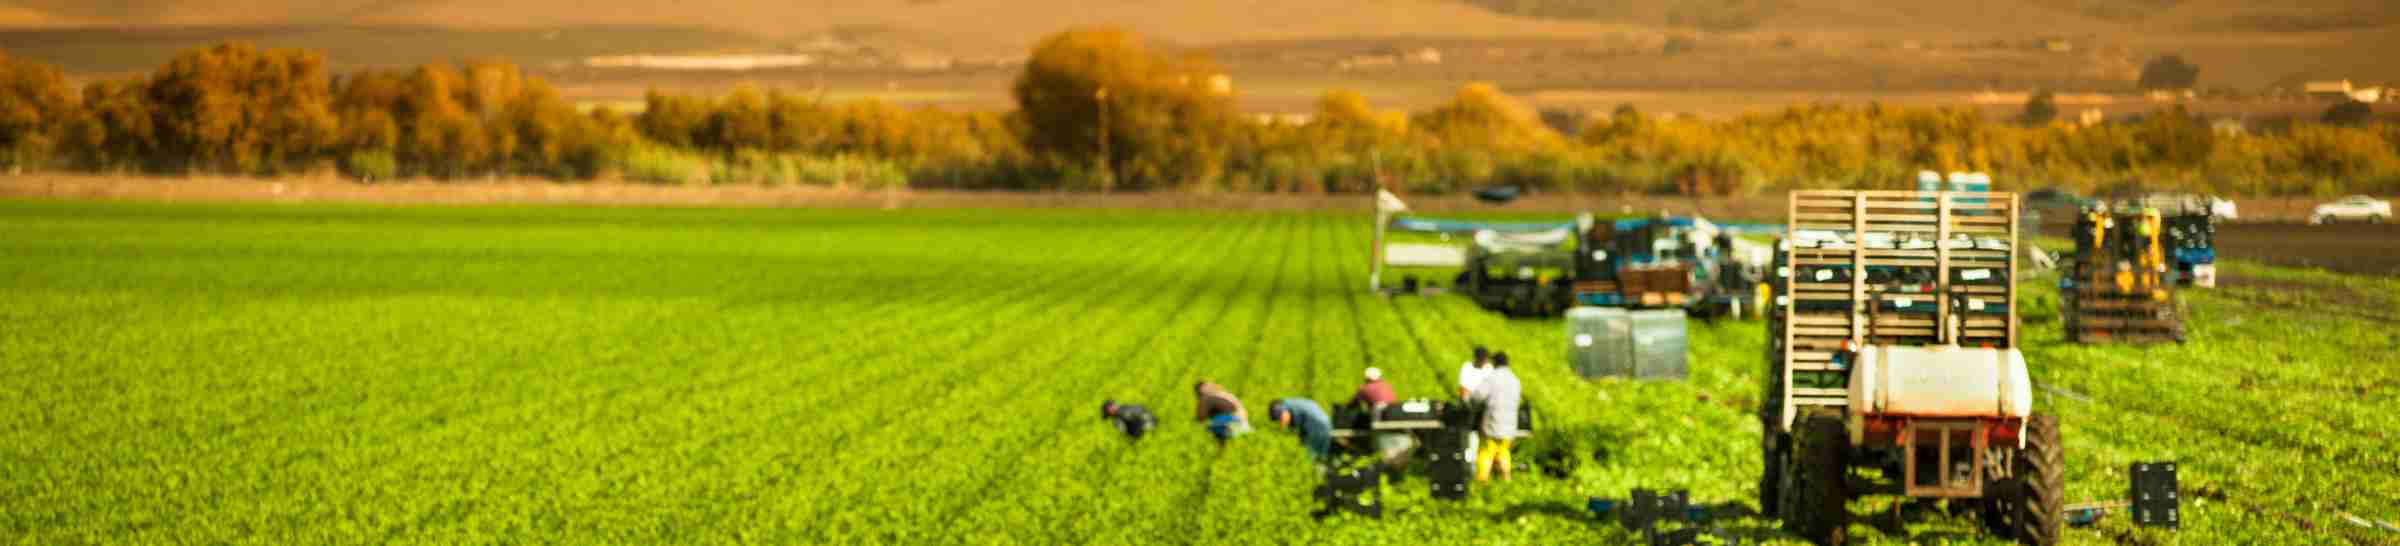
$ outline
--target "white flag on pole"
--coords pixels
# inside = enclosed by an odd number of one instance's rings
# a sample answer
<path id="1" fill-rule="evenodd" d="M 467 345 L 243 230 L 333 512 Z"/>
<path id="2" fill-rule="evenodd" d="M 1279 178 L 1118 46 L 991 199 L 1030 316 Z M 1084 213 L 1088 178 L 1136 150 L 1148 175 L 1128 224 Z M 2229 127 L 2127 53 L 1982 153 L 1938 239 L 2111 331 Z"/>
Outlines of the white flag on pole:
<path id="1" fill-rule="evenodd" d="M 1409 209 L 1404 202 L 1394 194 L 1386 190 L 1379 189 L 1377 199 L 1378 212 L 1391 213 L 1405 212 Z"/>

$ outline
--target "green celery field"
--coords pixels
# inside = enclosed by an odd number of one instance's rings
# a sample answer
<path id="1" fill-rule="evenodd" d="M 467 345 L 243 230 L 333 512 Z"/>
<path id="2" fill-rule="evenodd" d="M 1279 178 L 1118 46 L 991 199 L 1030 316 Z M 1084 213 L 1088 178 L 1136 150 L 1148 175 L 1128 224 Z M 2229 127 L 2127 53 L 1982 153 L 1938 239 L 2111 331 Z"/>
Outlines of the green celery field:
<path id="1" fill-rule="evenodd" d="M 1632 544 L 1638 537 L 1583 511 L 1587 497 L 1622 497 L 1635 488 L 1688 488 L 1728 532 L 1758 541 L 1795 543 L 1755 512 L 1764 325 L 1755 321 L 1692 322 L 1689 382 L 1584 381 L 1568 371 L 1560 321 L 1507 320 L 1457 296 L 1383 298 L 1366 291 L 1370 221 L 1366 214 L 1056 210 L 929 211 L 164 204 L 0 201 L 0 543 L 466 544 L 471 543 L 1151 544 Z M 2048 277 L 2027 276 L 2025 319 L 2039 408 L 2063 416 L 2070 502 L 2122 499 L 2133 461 L 2182 461 L 2185 528 L 2175 532 L 2136 528 L 2120 513 L 2068 533 L 2081 544 L 2386 544 L 2400 535 L 2350 524 L 2342 515 L 2400 522 L 2399 281 L 2230 263 L 2224 290 L 2185 292 L 2190 342 L 2144 347 L 2063 345 Z M 1581 445 L 1565 478 L 1526 473 L 1455 503 L 1430 499 L 1421 475 L 1392 487 L 1385 519 L 1310 519 L 1317 478 L 1301 445 L 1264 416 L 1273 398 L 1347 399 L 1365 366 L 1380 366 L 1404 397 L 1448 398 L 1455 370 L 1475 343 L 1510 352 L 1542 419 L 1527 447 Z M 1854 502 L 1852 535 L 1874 544 L 1991 544 L 1972 514 L 1880 498 Z M 1260 430 L 1220 450 L 1192 420 L 1191 385 L 1217 380 L 1248 403 Z M 1102 398 L 1149 404 L 1163 426 L 1135 444 L 1097 417 Z"/>

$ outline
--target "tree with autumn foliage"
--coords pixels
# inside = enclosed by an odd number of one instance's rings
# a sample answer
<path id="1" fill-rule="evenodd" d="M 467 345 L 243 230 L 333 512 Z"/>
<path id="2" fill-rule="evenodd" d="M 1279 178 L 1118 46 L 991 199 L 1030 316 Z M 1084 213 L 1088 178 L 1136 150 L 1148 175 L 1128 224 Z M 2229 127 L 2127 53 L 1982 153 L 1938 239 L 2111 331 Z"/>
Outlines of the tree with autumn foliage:
<path id="1" fill-rule="evenodd" d="M 40 167 L 50 161 L 52 154 L 66 133 L 69 123 L 79 115 L 76 94 L 57 67 L 40 63 L 26 62 L 0 55 L 0 167 L 13 171 Z"/>

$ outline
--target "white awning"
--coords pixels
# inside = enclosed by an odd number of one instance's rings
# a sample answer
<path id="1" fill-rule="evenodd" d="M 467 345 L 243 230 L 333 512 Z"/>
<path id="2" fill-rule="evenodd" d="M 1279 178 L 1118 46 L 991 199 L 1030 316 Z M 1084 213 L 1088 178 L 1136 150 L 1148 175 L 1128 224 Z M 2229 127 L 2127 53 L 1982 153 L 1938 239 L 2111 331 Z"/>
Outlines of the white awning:
<path id="1" fill-rule="evenodd" d="M 1393 243 L 1386 246 L 1385 260 L 1388 265 L 1399 267 L 1463 267 L 1466 261 L 1465 253 L 1462 248 L 1452 245 L 1411 243 Z"/>

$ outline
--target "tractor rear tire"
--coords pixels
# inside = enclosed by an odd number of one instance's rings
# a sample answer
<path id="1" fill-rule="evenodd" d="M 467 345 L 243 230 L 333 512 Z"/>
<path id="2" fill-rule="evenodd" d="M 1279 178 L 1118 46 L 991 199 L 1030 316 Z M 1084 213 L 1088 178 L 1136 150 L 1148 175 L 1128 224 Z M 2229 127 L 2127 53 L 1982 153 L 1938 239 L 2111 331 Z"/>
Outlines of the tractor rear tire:
<path id="1" fill-rule="evenodd" d="M 1792 442 L 1790 464 L 1785 470 L 1786 483 L 1778 489 L 1785 502 L 1781 512 L 1786 529 L 1815 543 L 1830 546 L 1844 544 L 1849 520 L 1846 452 L 1848 445 L 1847 431 L 1839 418 L 1819 415 L 1805 418 L 1795 432 Z"/>
<path id="2" fill-rule="evenodd" d="M 2057 420 L 2054 415 L 2037 413 L 2029 417 L 2026 428 L 2026 443 L 2015 459 L 2011 491 L 2007 497 L 2011 534 L 2019 543 L 2034 546 L 2058 545 L 2065 516 L 2063 509 L 2064 483 L 2063 445 L 2060 438 Z"/>

